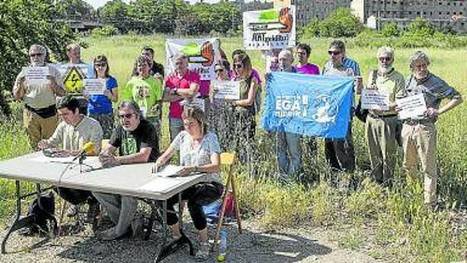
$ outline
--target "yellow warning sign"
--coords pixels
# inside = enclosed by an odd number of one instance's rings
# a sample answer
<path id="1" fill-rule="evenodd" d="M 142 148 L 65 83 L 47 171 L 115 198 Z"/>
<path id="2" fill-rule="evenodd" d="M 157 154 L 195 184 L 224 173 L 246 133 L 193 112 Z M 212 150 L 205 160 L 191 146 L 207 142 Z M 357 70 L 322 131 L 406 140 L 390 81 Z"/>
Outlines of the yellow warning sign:
<path id="1" fill-rule="evenodd" d="M 68 68 L 65 74 L 64 83 L 65 90 L 69 93 L 82 93 L 84 86 L 84 81 L 83 83 L 84 75 L 78 67 L 73 66 Z"/>

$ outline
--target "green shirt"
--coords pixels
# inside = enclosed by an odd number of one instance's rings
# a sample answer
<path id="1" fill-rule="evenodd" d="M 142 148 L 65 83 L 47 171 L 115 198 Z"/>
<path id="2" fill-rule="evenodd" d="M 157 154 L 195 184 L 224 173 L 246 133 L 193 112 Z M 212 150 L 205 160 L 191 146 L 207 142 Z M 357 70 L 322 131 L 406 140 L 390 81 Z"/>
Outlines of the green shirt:
<path id="1" fill-rule="evenodd" d="M 136 76 L 130 79 L 126 85 L 122 100 L 130 100 L 136 102 L 140 108 L 142 113 L 144 117 L 150 117 L 159 116 L 155 106 L 159 104 L 162 99 L 163 93 L 162 84 L 160 80 L 156 79 L 152 76 L 147 77 L 145 80 L 140 77 Z M 132 96 L 128 97 L 129 93 Z"/>

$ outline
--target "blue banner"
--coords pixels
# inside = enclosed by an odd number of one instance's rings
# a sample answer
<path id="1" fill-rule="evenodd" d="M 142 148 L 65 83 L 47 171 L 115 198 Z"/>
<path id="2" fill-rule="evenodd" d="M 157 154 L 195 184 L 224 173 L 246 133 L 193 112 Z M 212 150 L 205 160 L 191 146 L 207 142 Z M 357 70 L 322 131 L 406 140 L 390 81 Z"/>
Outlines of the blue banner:
<path id="1" fill-rule="evenodd" d="M 347 132 L 350 121 L 353 91 L 353 77 L 325 76 L 280 72 L 273 72 L 267 76 L 266 98 L 262 121 L 262 128 L 268 131 L 282 131 L 305 135 L 336 139 L 345 137 Z"/>

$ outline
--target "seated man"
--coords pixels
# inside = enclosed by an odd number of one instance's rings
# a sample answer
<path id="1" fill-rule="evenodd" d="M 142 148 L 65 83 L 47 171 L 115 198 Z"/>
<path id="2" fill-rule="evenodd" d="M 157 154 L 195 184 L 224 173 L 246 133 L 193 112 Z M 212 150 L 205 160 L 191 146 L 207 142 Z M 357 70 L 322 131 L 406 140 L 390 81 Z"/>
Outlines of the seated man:
<path id="1" fill-rule="evenodd" d="M 94 146 L 94 155 L 99 154 L 103 133 L 100 123 L 95 120 L 79 113 L 79 102 L 76 98 L 69 96 L 65 96 L 58 101 L 56 106 L 59 116 L 62 120 L 51 137 L 45 140 L 41 140 L 38 144 L 39 149 L 54 148 L 62 155 L 67 156 L 78 155 L 83 148 L 83 145 L 91 141 Z M 92 220 L 98 211 L 98 204 L 90 191 L 81 190 L 58 187 L 54 190 L 64 199 L 74 205 L 68 212 L 68 216 L 74 216 L 78 211 L 78 205 L 87 202 L 89 206 L 88 220 Z"/>
<path id="2" fill-rule="evenodd" d="M 122 164 L 141 163 L 155 161 L 159 155 L 158 143 L 156 135 L 155 128 L 148 121 L 141 117 L 141 113 L 136 103 L 124 101 L 120 105 L 118 109 L 118 115 L 121 123 L 115 128 L 112 134 L 108 145 L 102 151 L 99 158 L 104 167 L 110 167 Z M 137 209 L 137 199 L 133 197 L 103 193 L 93 193 L 101 205 L 107 210 L 111 220 L 116 226 L 100 233 L 98 237 L 103 240 L 113 240 L 119 238 L 128 233 L 131 227 L 133 235 L 136 234 L 136 224 L 132 224 L 133 219 Z M 119 149 L 119 157 L 114 154 L 117 148 Z"/>

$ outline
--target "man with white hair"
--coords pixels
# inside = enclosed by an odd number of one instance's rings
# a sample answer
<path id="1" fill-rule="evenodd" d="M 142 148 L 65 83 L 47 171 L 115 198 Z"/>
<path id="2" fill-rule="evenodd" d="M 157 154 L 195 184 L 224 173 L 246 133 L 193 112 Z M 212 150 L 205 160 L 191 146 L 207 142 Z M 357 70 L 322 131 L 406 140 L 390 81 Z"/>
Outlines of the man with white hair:
<path id="1" fill-rule="evenodd" d="M 421 171 L 424 177 L 424 200 L 425 204 L 434 208 L 436 204 L 437 172 L 436 155 L 437 133 L 435 123 L 440 115 L 450 110 L 462 102 L 462 98 L 461 94 L 443 80 L 429 71 L 428 68 L 430 61 L 427 55 L 421 51 L 417 51 L 410 57 L 410 68 L 412 73 L 406 80 L 405 88 L 398 93 L 395 97 L 400 98 L 423 94 L 427 109 L 424 114 L 404 120 L 401 134 L 404 154 L 403 165 L 411 179 L 416 180 L 417 156 L 420 160 L 421 167 Z M 448 98 L 450 100 L 440 107 L 441 100 Z"/>
<path id="2" fill-rule="evenodd" d="M 393 65 L 394 59 L 394 50 L 389 47 L 382 47 L 377 50 L 378 69 L 371 71 L 368 80 L 367 89 L 371 89 L 389 93 L 389 98 L 390 106 L 388 110 L 370 110 L 366 120 L 365 129 L 365 133 L 368 145 L 368 149 L 371 165 L 373 179 L 377 182 L 383 185 L 388 186 L 392 185 L 393 173 L 395 163 L 396 147 L 396 129 L 398 124 L 397 113 L 395 110 L 395 95 L 403 89 L 405 83 L 403 75 L 394 69 Z"/>
<path id="3" fill-rule="evenodd" d="M 16 100 L 23 100 L 25 108 L 23 114 L 23 122 L 30 140 L 33 148 L 35 148 L 40 140 L 47 139 L 52 136 L 58 123 L 57 110 L 55 105 L 56 97 L 65 95 L 65 91 L 62 86 L 62 81 L 59 71 L 54 67 L 45 61 L 47 51 L 45 47 L 41 45 L 35 44 L 30 47 L 29 52 L 30 63 L 29 67 L 48 67 L 47 81 L 39 82 L 34 82 L 27 79 L 27 72 L 28 68 L 24 68 L 18 75 L 15 82 L 13 90 L 13 94 Z"/>
<path id="4" fill-rule="evenodd" d="M 288 176 L 293 175 L 299 172 L 301 168 L 301 135 L 287 132 L 277 132 L 276 137 L 276 153 L 279 169 L 281 175 L 287 174 Z M 278 56 L 279 67 L 279 71 L 296 73 L 296 68 L 292 66 L 293 60 L 293 55 L 291 51 L 287 50 L 282 50 Z"/>

